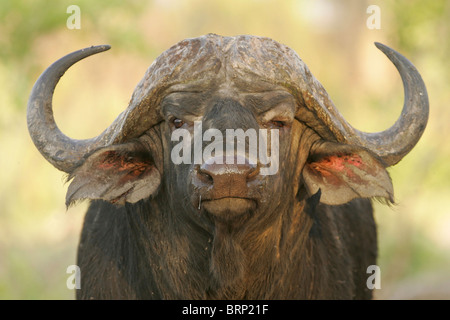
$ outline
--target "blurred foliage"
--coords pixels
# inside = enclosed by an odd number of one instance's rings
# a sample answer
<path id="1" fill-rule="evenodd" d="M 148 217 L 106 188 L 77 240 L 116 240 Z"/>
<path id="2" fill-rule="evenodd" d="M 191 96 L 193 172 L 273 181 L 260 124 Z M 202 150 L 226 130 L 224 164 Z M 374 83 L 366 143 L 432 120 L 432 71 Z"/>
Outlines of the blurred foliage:
<path id="1" fill-rule="evenodd" d="M 66 11 L 69 5 L 75 4 L 82 8 L 82 18 L 84 23 L 83 27 L 92 30 L 107 42 L 118 47 L 128 47 L 132 50 L 143 49 L 146 42 L 142 40 L 141 35 L 134 27 L 133 21 L 141 12 L 146 5 L 142 2 L 136 1 L 131 1 L 127 3 L 125 12 L 123 1 L 115 0 L 106 2 L 78 1 L 59 1 L 49 5 L 48 1 L 4 0 L 0 2 L 0 46 L 0 59 L 6 64 L 16 65 L 21 77 L 12 79 L 17 90 L 13 90 L 15 106 L 23 106 L 26 102 L 27 97 L 23 93 L 28 89 L 33 78 L 31 75 L 39 71 L 39 63 L 35 58 L 33 49 L 36 45 L 36 41 L 41 37 L 50 35 L 66 27 L 66 21 L 69 15 Z M 105 16 L 109 19 L 97 19 Z"/>
<path id="2" fill-rule="evenodd" d="M 26 125 L 26 103 L 33 83 L 48 65 L 66 53 L 95 44 L 112 44 L 112 50 L 77 64 L 62 79 L 55 93 L 55 117 L 62 131 L 75 138 L 86 138 L 100 133 L 126 106 L 134 87 L 156 56 L 180 40 L 212 32 L 224 35 L 251 34 L 270 37 L 295 49 L 328 91 L 341 112 L 354 126 L 367 131 L 382 130 L 391 125 L 399 114 L 403 96 L 400 80 L 394 68 L 373 46 L 373 41 L 380 41 L 400 51 L 416 65 L 427 84 L 431 105 L 430 120 L 425 134 L 411 154 L 390 170 L 394 182 L 397 204 L 392 208 L 376 203 L 376 217 L 379 227 L 379 262 L 382 272 L 382 289 L 375 292 L 378 298 L 408 297 L 439 293 L 437 297 L 450 298 L 449 290 L 438 290 L 439 285 L 450 288 L 450 164 L 450 144 L 446 138 L 450 135 L 448 102 L 450 73 L 448 58 L 450 54 L 450 2 L 443 0 L 362 1 L 358 0 L 284 0 L 224 0 L 220 1 L 202 0 L 109 1 L 65 0 L 50 3 L 44 0 L 2 0 L 0 5 L 0 144 L 2 152 L 0 178 L 0 299 L 73 299 L 74 292 L 66 288 L 66 268 L 76 262 L 76 250 L 86 203 L 67 210 L 64 205 L 65 190 L 64 175 L 56 170 L 41 157 L 29 138 Z M 366 27 L 367 7 L 373 3 L 381 8 L 381 30 L 371 30 Z M 81 30 L 70 30 L 66 27 L 67 7 L 75 4 L 81 8 Z"/>

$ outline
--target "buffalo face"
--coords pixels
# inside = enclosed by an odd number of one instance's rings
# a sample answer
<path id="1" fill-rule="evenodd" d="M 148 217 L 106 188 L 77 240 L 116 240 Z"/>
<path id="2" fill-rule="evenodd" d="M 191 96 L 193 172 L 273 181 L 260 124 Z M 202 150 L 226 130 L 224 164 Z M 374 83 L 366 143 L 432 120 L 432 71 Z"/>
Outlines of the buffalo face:
<path id="1" fill-rule="evenodd" d="M 171 193 L 177 196 L 171 203 L 180 206 L 176 211 L 183 213 L 188 208 L 193 219 L 209 219 L 218 223 L 237 224 L 252 218 L 262 219 L 279 206 L 286 191 L 284 185 L 292 185 L 293 175 L 279 168 L 287 166 L 291 148 L 291 134 L 296 108 L 295 100 L 287 91 L 273 87 L 266 91 L 257 90 L 245 91 L 237 87 L 232 83 L 223 82 L 216 88 L 196 88 L 196 91 L 181 91 L 172 93 L 163 98 L 162 107 L 166 120 L 164 135 L 170 150 L 178 152 L 178 146 L 185 141 L 172 140 L 175 130 L 185 129 L 190 135 L 190 145 L 181 152 L 192 151 L 188 163 L 175 163 L 173 156 L 179 155 L 172 152 L 165 155 L 165 184 L 174 186 Z M 270 161 L 260 161 L 257 150 L 259 139 L 266 138 L 263 152 Z M 272 151 L 271 135 L 275 130 L 277 135 L 277 143 Z M 259 137 L 260 132 L 264 132 L 266 137 Z"/>

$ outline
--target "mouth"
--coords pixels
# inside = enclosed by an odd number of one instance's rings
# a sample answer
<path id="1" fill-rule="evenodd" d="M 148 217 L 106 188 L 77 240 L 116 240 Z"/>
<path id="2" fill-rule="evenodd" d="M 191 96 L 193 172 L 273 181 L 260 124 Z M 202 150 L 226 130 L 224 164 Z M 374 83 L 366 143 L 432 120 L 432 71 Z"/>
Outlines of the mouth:
<path id="1" fill-rule="evenodd" d="M 202 200 L 201 205 L 204 209 L 214 217 L 219 219 L 229 221 L 250 213 L 255 210 L 257 205 L 255 200 L 249 198 L 229 197 L 222 197 L 224 198 Z"/>

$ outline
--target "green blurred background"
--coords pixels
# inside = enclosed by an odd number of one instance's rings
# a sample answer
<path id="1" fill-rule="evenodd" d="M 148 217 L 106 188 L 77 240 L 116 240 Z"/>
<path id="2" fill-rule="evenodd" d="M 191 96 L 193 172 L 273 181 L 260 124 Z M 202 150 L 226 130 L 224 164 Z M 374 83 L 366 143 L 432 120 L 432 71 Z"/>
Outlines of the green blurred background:
<path id="1" fill-rule="evenodd" d="M 127 105 L 133 90 L 147 68 L 158 55 L 180 40 L 208 33 L 227 35 L 250 34 L 270 37 L 293 48 L 302 58 L 325 87 L 344 116 L 358 129 L 369 131 L 383 130 L 392 125 L 400 113 L 403 100 L 401 80 L 392 64 L 372 44 L 376 40 L 398 50 L 410 59 L 421 73 L 427 86 L 431 105 L 430 119 L 424 135 L 414 150 L 396 166 L 389 170 L 394 182 L 397 205 L 390 208 L 376 202 L 376 217 L 379 227 L 379 265 L 381 269 L 381 289 L 374 292 L 377 299 L 450 298 L 450 145 L 449 141 L 450 63 L 450 2 L 445 0 L 424 1 L 414 0 L 395 1 L 327 0 L 228 0 L 218 1 L 206 0 L 104 1 L 89 1 L 1 0 L 0 6 L 0 299 L 74 299 L 74 292 L 66 287 L 67 267 L 76 263 L 76 248 L 87 203 L 65 210 L 64 199 L 67 186 L 64 182 L 65 176 L 45 161 L 31 142 L 26 125 L 26 104 L 32 86 L 42 71 L 55 60 L 70 52 L 92 45 L 111 44 L 111 50 L 83 61 L 70 69 L 58 84 L 54 100 L 56 120 L 62 131 L 74 138 L 89 138 L 102 132 Z M 81 30 L 67 28 L 67 7 L 74 4 L 81 8 Z M 369 29 L 366 22 L 373 14 L 365 12 L 370 4 L 379 6 L 381 14 L 381 29 Z"/>

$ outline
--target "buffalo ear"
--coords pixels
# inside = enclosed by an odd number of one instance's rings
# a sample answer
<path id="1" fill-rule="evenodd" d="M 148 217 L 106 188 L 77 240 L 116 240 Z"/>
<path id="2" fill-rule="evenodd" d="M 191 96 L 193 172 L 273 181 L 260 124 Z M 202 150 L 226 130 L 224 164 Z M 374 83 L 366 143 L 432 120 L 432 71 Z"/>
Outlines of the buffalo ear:
<path id="1" fill-rule="evenodd" d="M 355 198 L 361 198 L 382 197 L 393 203 L 393 188 L 391 180 L 381 160 L 369 150 L 359 147 L 330 142 L 326 142 L 320 141 L 311 148 L 311 153 L 304 168 L 302 173 L 304 182 L 307 190 L 310 195 L 316 194 L 320 188 L 321 194 L 320 202 L 331 205 L 338 205 L 346 203 Z"/>
<path id="2" fill-rule="evenodd" d="M 141 146 L 139 142 L 130 143 L 103 148 L 95 152 L 87 158 L 85 162 L 79 167 L 69 176 L 69 180 L 73 179 L 68 189 L 66 197 L 66 205 L 68 206 L 77 200 L 92 199 L 100 199 L 108 201 L 118 204 L 123 204 L 126 202 L 134 203 L 155 193 L 159 186 L 161 181 L 161 174 L 155 166 L 150 153 Z"/>

